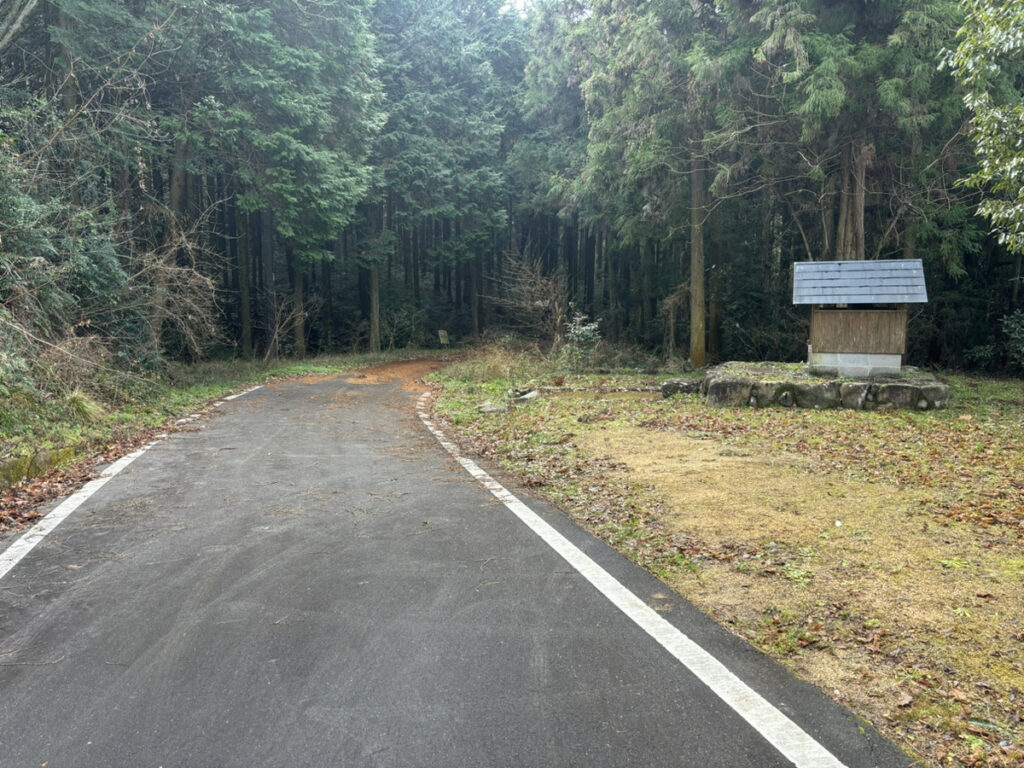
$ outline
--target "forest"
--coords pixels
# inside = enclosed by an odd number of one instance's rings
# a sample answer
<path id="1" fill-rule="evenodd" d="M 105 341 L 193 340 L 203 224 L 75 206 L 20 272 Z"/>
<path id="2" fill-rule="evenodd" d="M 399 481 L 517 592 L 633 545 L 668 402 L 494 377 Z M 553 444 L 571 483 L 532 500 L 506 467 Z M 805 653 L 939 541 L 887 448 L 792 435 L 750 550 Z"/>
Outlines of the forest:
<path id="1" fill-rule="evenodd" d="M 1018 0 L 547 0 L 511 5 L 502 0 L 5 0 L 0 9 L 0 386 L 5 393 L 33 385 L 42 361 L 51 373 L 80 363 L 151 372 L 167 360 L 291 356 L 437 345 L 439 329 L 458 341 L 515 335 L 556 343 L 568 324 L 596 323 L 602 339 L 702 365 L 729 359 L 802 360 L 809 318 L 790 302 L 791 264 L 808 260 L 921 258 L 931 300 L 911 313 L 908 364 L 1017 373 L 1024 369 L 1022 89 L 1024 9 Z"/>

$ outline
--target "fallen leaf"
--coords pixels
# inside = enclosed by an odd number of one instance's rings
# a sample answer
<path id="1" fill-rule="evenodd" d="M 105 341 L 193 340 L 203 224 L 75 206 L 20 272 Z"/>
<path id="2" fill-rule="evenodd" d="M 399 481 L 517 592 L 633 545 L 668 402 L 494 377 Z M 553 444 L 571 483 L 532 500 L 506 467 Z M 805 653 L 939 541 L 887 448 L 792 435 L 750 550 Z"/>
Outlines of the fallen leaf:
<path id="1" fill-rule="evenodd" d="M 909 707 L 913 704 L 914 700 L 910 694 L 904 692 L 900 694 L 897 700 L 897 706 L 903 708 Z"/>
<path id="2" fill-rule="evenodd" d="M 948 696 L 953 699 L 959 702 L 964 703 L 969 703 L 969 698 L 965 692 L 957 688 L 954 688 L 949 691 Z"/>

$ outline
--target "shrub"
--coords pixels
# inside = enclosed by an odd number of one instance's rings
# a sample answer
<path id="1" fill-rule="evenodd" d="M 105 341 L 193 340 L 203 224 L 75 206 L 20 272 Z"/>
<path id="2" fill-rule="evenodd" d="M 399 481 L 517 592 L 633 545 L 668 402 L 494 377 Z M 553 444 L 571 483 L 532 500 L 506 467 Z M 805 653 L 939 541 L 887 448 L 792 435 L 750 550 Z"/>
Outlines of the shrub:
<path id="1" fill-rule="evenodd" d="M 1002 318 L 1002 329 L 1005 336 L 1005 346 L 1010 367 L 1019 371 L 1024 371 L 1024 312 L 1017 310 L 1012 314 Z"/>
<path id="2" fill-rule="evenodd" d="M 998 349 L 996 344 L 986 344 L 969 348 L 964 351 L 964 357 L 965 361 L 971 368 L 981 370 L 989 371 L 994 370 L 997 366 Z"/>
<path id="3" fill-rule="evenodd" d="M 594 351 L 601 339 L 599 328 L 599 321 L 589 322 L 586 316 L 576 312 L 566 325 L 566 345 L 561 352 L 572 371 L 577 372 L 592 361 Z"/>
<path id="4" fill-rule="evenodd" d="M 566 338 L 568 343 L 587 349 L 593 348 L 601 339 L 599 328 L 599 321 L 589 322 L 587 317 L 579 313 L 574 313 L 566 328 Z"/>
<path id="5" fill-rule="evenodd" d="M 79 389 L 75 389 L 66 396 L 65 402 L 76 419 L 81 423 L 94 424 L 98 423 L 105 417 L 105 411 L 101 405 L 94 400 L 91 396 Z"/>

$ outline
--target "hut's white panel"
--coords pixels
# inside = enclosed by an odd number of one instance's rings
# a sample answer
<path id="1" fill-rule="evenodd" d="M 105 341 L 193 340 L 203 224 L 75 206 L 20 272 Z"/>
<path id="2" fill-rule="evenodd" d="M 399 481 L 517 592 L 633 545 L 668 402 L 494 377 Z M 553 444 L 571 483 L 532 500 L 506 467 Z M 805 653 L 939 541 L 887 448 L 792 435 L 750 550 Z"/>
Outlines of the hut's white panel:
<path id="1" fill-rule="evenodd" d="M 809 353 L 809 371 L 816 375 L 861 378 L 881 376 L 896 376 L 900 374 L 902 362 L 902 356 L 898 354 L 875 354 L 853 353 L 815 352 L 811 349 Z"/>

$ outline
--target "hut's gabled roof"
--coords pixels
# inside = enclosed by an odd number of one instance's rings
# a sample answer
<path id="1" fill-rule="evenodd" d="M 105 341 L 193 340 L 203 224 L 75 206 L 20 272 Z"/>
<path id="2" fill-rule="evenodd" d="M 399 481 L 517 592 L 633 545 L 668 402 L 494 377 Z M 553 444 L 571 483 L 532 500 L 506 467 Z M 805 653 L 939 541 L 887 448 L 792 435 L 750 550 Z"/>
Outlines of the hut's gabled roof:
<path id="1" fill-rule="evenodd" d="M 793 264 L 793 303 L 797 305 L 819 304 L 886 304 L 927 303 L 927 296 L 921 259 L 897 260 L 800 262 Z"/>

